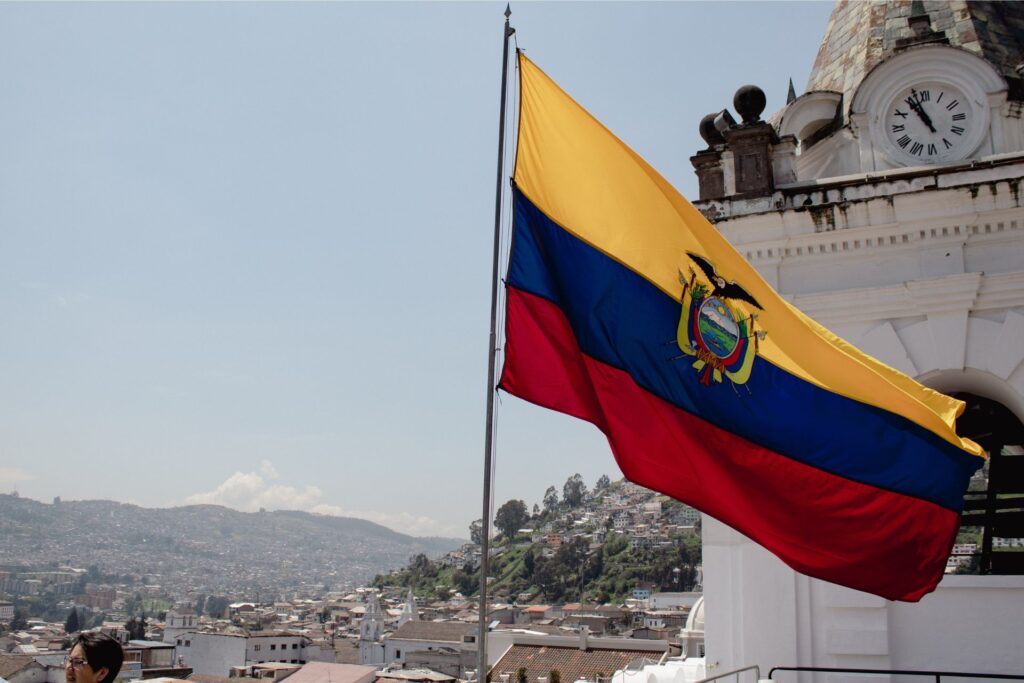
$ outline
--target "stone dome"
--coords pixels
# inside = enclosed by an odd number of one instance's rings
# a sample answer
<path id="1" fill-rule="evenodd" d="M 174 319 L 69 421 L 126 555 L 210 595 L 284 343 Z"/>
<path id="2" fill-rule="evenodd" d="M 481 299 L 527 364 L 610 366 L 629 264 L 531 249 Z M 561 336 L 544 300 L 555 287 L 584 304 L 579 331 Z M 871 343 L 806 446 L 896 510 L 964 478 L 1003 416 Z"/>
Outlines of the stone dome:
<path id="1" fill-rule="evenodd" d="M 695 603 L 688 616 L 686 621 L 685 630 L 690 633 L 697 632 L 703 633 L 705 628 L 704 602 L 704 598 L 702 595 Z"/>

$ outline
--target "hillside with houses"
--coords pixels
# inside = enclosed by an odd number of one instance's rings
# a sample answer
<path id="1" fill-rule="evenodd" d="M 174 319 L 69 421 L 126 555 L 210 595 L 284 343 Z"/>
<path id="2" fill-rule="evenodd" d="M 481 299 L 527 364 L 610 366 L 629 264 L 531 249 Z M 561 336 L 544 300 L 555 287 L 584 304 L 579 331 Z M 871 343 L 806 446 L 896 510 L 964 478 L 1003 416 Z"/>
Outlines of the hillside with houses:
<path id="1" fill-rule="evenodd" d="M 495 523 L 496 534 L 491 545 L 491 589 L 495 598 L 521 603 L 539 599 L 553 603 L 588 601 L 599 603 L 623 602 L 641 588 L 651 591 L 689 591 L 700 585 L 699 570 L 701 560 L 699 512 L 691 507 L 626 481 L 611 482 L 606 475 L 589 491 L 578 474 L 565 481 L 560 496 L 554 486 L 548 488 L 543 503 L 529 512 L 522 500 L 509 500 L 497 509 Z M 403 570 L 375 577 L 374 584 L 381 589 L 391 586 L 413 589 L 417 595 L 443 598 L 453 593 L 472 595 L 479 589 L 480 521 L 471 525 L 472 542 L 435 560 L 417 554 Z"/>

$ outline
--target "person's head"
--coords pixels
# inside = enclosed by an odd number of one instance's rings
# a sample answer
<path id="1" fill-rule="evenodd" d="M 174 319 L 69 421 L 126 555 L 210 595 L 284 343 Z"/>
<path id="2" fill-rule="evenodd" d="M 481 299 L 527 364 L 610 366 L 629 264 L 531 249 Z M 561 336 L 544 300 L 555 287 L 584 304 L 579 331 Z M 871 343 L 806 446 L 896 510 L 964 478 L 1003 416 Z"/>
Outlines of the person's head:
<path id="1" fill-rule="evenodd" d="M 124 656 L 121 645 L 108 635 L 97 632 L 82 632 L 77 636 L 65 661 L 65 676 L 67 683 L 112 683 L 120 670 Z"/>

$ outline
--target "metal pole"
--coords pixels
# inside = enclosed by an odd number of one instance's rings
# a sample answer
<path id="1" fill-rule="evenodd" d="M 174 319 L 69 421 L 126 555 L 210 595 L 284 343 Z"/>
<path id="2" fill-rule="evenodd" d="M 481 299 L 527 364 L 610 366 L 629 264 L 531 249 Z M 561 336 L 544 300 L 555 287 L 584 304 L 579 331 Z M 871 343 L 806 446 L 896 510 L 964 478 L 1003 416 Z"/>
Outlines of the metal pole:
<path id="1" fill-rule="evenodd" d="M 509 22 L 511 11 L 508 4 L 504 13 L 503 46 L 499 126 L 492 273 L 491 306 L 488 362 L 485 448 L 481 542 L 479 617 L 477 681 L 483 683 L 487 673 L 486 641 L 488 629 L 487 582 L 489 571 L 489 549 L 494 408 L 496 355 L 497 349 L 497 314 L 502 193 L 502 181 L 505 134 L 509 40 L 514 33 Z"/>

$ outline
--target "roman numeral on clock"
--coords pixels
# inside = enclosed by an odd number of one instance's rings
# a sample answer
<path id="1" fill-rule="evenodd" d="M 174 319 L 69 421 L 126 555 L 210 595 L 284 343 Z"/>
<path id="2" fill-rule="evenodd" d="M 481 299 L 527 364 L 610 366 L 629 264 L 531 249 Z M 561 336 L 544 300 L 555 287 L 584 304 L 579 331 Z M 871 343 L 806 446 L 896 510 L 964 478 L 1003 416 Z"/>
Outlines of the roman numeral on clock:
<path id="1" fill-rule="evenodd" d="M 946 110 L 951 111 L 956 108 L 959 104 L 958 100 L 954 99 L 946 105 Z"/>
<path id="2" fill-rule="evenodd" d="M 909 143 L 911 142 L 911 138 L 905 134 L 897 140 L 897 144 L 902 148 L 906 148 Z"/>
<path id="3" fill-rule="evenodd" d="M 953 133 L 957 135 L 962 135 L 965 129 L 959 126 L 952 126 L 950 130 Z"/>
<path id="4" fill-rule="evenodd" d="M 927 147 L 927 154 L 930 155 L 934 155 L 937 153 L 937 149 L 935 145 L 931 143 L 929 143 Z"/>
<path id="5" fill-rule="evenodd" d="M 892 131 L 893 133 L 898 132 L 903 132 L 905 128 L 905 124 L 893 124 L 892 127 Z"/>
<path id="6" fill-rule="evenodd" d="M 967 114 L 963 113 L 957 113 L 952 116 L 952 120 L 957 121 L 961 121 L 965 120 Z"/>

